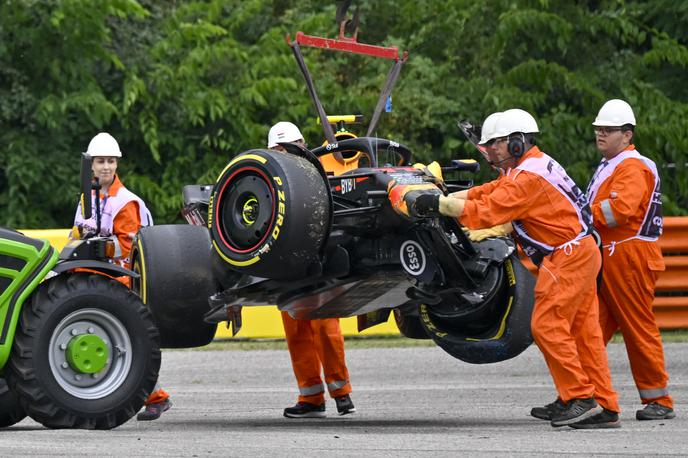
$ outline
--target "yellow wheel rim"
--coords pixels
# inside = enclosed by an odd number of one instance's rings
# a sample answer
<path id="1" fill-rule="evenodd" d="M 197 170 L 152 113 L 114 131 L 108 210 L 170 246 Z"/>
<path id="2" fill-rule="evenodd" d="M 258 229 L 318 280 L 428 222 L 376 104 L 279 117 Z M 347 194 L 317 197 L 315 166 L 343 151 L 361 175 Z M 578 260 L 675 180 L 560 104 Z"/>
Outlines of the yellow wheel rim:
<path id="1" fill-rule="evenodd" d="M 258 206 L 258 200 L 254 197 L 250 197 L 244 204 L 242 210 L 242 219 L 247 225 L 251 225 L 255 222 L 257 214 Z"/>

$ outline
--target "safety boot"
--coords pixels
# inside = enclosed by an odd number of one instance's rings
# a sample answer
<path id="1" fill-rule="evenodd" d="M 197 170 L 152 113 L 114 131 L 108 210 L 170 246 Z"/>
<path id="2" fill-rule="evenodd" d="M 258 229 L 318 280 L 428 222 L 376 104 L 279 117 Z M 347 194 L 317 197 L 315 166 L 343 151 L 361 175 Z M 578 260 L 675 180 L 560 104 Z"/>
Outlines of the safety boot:
<path id="1" fill-rule="evenodd" d="M 569 425 L 569 427 L 576 429 L 599 429 L 620 428 L 621 425 L 618 413 L 603 408 L 603 411 L 584 420 Z"/>
<path id="2" fill-rule="evenodd" d="M 322 418 L 326 417 L 326 411 L 325 403 L 318 405 L 313 404 L 304 402 L 299 402 L 295 405 L 284 409 L 284 416 L 288 418 Z"/>
<path id="3" fill-rule="evenodd" d="M 343 396 L 335 398 L 337 408 L 339 416 L 349 414 L 356 412 L 356 409 L 351 399 L 349 394 Z"/>
<path id="4" fill-rule="evenodd" d="M 636 411 L 636 420 L 653 420 L 672 419 L 676 417 L 674 410 L 668 407 L 662 405 L 655 402 L 652 402 L 648 404 L 641 410 Z"/>
<path id="5" fill-rule="evenodd" d="M 531 409 L 530 415 L 534 417 L 539 419 L 551 421 L 553 416 L 557 416 L 567 407 L 560 399 L 556 399 L 555 401 L 542 407 L 535 407 Z"/>
<path id="6" fill-rule="evenodd" d="M 162 414 L 164 412 L 168 410 L 172 407 L 172 403 L 169 398 L 160 402 L 154 403 L 149 404 L 145 406 L 145 410 L 141 412 L 137 415 L 137 421 L 150 421 L 158 419 Z"/>
<path id="7" fill-rule="evenodd" d="M 601 412 L 602 408 L 597 403 L 594 398 L 578 398 L 568 402 L 565 409 L 558 415 L 553 417 L 550 424 L 554 427 L 564 426 L 579 422 L 597 414 Z"/>

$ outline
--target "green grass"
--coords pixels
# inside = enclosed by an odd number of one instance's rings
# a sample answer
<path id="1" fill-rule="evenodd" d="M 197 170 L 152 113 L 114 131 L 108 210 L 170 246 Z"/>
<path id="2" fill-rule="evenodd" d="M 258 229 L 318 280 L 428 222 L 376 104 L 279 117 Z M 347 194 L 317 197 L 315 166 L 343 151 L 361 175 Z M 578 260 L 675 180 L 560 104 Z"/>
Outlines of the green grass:
<path id="1" fill-rule="evenodd" d="M 435 345 L 430 339 L 423 340 L 411 339 L 400 336 L 347 336 L 345 339 L 345 345 L 347 349 L 358 348 L 379 348 L 402 347 L 431 347 Z M 216 351 L 219 350 L 238 350 L 242 351 L 253 350 L 287 350 L 286 341 L 283 339 L 228 339 L 226 340 L 217 340 L 204 347 L 201 347 L 196 350 Z"/>
<path id="2" fill-rule="evenodd" d="M 423 340 L 411 339 L 400 336 L 348 336 L 345 339 L 347 349 L 360 348 L 382 348 L 405 347 L 430 347 L 435 346 L 432 340 Z M 228 339 L 215 341 L 204 347 L 188 350 L 202 350 L 207 351 L 230 350 L 244 351 L 257 350 L 287 350 L 285 339 Z M 662 336 L 664 343 L 688 342 L 688 330 L 673 330 L 669 331 L 662 331 Z M 623 339 L 621 335 L 617 333 L 612 339 L 612 343 L 622 343 Z"/>
<path id="3" fill-rule="evenodd" d="M 666 331 L 661 331 L 662 339 L 664 343 L 683 343 L 688 342 L 688 330 L 664 330 Z M 623 343 L 623 338 L 620 333 L 616 333 L 612 339 L 611 343 Z"/>

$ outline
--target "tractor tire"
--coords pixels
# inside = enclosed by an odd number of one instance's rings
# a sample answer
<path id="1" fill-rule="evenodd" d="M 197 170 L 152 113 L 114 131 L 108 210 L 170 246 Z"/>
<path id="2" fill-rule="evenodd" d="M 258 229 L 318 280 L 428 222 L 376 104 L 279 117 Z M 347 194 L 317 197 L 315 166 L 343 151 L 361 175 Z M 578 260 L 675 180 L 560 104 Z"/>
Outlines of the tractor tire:
<path id="1" fill-rule="evenodd" d="M 131 286 L 150 310 L 161 334 L 161 348 L 188 348 L 204 346 L 213 341 L 218 325 L 203 322 L 204 315 L 211 309 L 207 298 L 221 289 L 213 275 L 212 262 L 213 253 L 207 228 L 201 226 L 183 225 L 160 225 L 141 228 L 132 246 L 132 269 L 140 275 L 140 279 L 134 279 Z"/>
<path id="2" fill-rule="evenodd" d="M 11 426 L 21 421 L 27 416 L 25 410 L 21 405 L 19 399 L 14 392 L 10 390 L 5 379 L 0 379 L 0 428 L 3 428 Z"/>
<path id="3" fill-rule="evenodd" d="M 502 301 L 501 313 L 494 315 L 492 328 L 478 334 L 471 333 L 471 322 L 467 323 L 463 328 L 455 323 L 448 323 L 437 318 L 428 306 L 421 305 L 420 310 L 421 323 L 424 329 L 440 348 L 456 358 L 469 363 L 478 364 L 493 363 L 513 358 L 525 350 L 533 341 L 530 328 L 531 317 L 534 303 L 534 277 L 513 254 L 503 262 L 502 268 L 504 269 L 503 282 L 504 293 L 495 295 L 491 299 Z"/>
<path id="4" fill-rule="evenodd" d="M 407 338 L 416 339 L 430 339 L 430 337 L 423 327 L 418 312 L 412 313 L 403 313 L 398 309 L 394 309 L 394 315 L 396 324 L 401 334 Z"/>
<path id="5" fill-rule="evenodd" d="M 42 283 L 32 295 L 30 303 L 24 306 L 15 336 L 7 374 L 10 387 L 20 399 L 22 405 L 31 418 L 49 428 L 110 429 L 125 423 L 142 407 L 148 395 L 155 387 L 161 360 L 158 332 L 150 314 L 139 298 L 122 284 L 105 276 L 82 273 L 70 273 L 54 277 Z"/>
<path id="6" fill-rule="evenodd" d="M 315 167 L 306 159 L 298 156 L 267 150 L 251 150 L 234 158 L 220 175 L 211 195 L 208 217 L 213 246 L 228 267 L 238 272 L 258 277 L 281 280 L 298 279 L 321 272 L 320 252 L 327 238 L 330 225 L 331 204 L 326 182 Z"/>

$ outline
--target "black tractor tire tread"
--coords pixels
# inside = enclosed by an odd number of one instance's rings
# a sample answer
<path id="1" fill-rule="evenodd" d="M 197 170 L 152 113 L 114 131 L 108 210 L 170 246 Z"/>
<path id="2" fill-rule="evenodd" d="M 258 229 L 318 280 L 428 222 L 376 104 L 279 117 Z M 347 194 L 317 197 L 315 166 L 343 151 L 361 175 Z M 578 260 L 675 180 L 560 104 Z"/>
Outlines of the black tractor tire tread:
<path id="1" fill-rule="evenodd" d="M 49 428 L 111 429 L 124 423 L 134 416 L 141 407 L 156 384 L 161 358 L 158 346 L 159 334 L 150 313 L 137 296 L 116 281 L 100 275 L 80 273 L 69 273 L 49 280 L 47 288 L 43 285 L 32 295 L 30 305 L 22 310 L 19 326 L 16 333 L 9 363 L 8 380 L 11 389 L 20 397 L 21 405 L 31 418 Z M 122 307 L 127 307 L 139 315 L 147 337 L 153 344 L 153 350 L 150 356 L 150 365 L 137 383 L 138 387 L 127 396 L 127 401 L 119 405 L 111 411 L 96 415 L 87 416 L 74 411 L 68 406 L 51 397 L 50 393 L 44 387 L 42 380 L 37 379 L 35 372 L 34 343 L 39 337 L 42 321 L 59 305 L 60 300 L 67 299 L 81 291 L 86 292 L 90 295 L 102 294 L 120 301 Z"/>
<path id="2" fill-rule="evenodd" d="M 0 428 L 5 428 L 13 425 L 23 420 L 27 415 L 23 407 L 22 407 L 19 399 L 15 392 L 10 389 L 5 379 L 0 379 Z"/>

